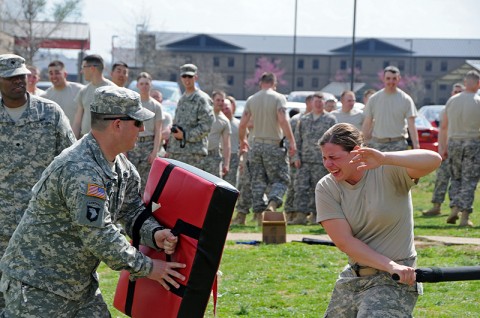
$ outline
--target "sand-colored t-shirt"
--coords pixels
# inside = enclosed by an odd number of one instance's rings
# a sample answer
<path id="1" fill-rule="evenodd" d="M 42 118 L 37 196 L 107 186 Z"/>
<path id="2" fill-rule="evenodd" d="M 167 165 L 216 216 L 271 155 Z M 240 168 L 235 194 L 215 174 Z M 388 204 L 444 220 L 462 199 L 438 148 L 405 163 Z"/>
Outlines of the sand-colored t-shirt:
<path id="1" fill-rule="evenodd" d="M 410 189 L 414 184 L 413 180 L 409 177 L 405 168 L 394 166 L 382 166 L 375 169 L 366 171 L 362 179 L 357 184 L 352 185 L 344 181 L 338 183 L 330 173 L 318 182 L 315 192 L 317 215 L 317 221 L 320 222 L 331 219 L 344 219 L 349 223 L 354 237 L 360 240 L 379 253 L 393 260 L 399 260 L 415 256 L 413 228 L 413 210 Z"/>

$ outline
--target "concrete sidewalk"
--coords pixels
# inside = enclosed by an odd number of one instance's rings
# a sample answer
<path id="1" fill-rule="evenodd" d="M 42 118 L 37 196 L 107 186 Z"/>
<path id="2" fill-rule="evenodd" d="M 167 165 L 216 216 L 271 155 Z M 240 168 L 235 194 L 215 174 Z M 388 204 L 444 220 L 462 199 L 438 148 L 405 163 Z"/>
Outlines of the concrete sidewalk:
<path id="1" fill-rule="evenodd" d="M 470 245 L 480 245 L 480 238 L 453 237 L 433 236 L 415 236 L 415 242 L 417 246 L 422 245 L 436 244 L 453 245 L 465 244 Z M 231 233 L 229 232 L 227 236 L 227 240 L 238 241 L 262 241 L 262 233 Z M 294 234 L 287 234 L 287 242 L 300 241 L 304 238 L 310 238 L 322 240 L 326 240 L 331 241 L 328 235 Z"/>

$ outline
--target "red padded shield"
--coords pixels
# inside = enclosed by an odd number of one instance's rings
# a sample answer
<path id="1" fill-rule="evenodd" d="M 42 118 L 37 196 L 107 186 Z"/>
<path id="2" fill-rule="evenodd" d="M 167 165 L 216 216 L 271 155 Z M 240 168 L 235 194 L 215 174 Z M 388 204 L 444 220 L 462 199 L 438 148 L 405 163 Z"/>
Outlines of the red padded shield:
<path id="1" fill-rule="evenodd" d="M 158 282 L 145 278 L 137 279 L 135 283 L 129 283 L 129 274 L 126 270 L 121 272 L 114 299 L 114 307 L 132 317 L 144 318 L 151 317 L 190 317 L 203 317 L 219 265 L 238 193 L 235 188 L 223 180 L 194 167 L 178 161 L 169 159 L 157 158 L 153 163 L 145 189 L 144 200 L 147 205 L 153 200 L 152 207 L 154 217 L 164 226 L 171 229 L 179 238 L 176 250 L 169 260 L 187 264 L 186 269 L 179 270 L 186 278 L 179 289 L 172 288 L 167 292 Z M 152 258 L 167 260 L 165 254 L 144 246 L 139 246 L 140 251 Z"/>

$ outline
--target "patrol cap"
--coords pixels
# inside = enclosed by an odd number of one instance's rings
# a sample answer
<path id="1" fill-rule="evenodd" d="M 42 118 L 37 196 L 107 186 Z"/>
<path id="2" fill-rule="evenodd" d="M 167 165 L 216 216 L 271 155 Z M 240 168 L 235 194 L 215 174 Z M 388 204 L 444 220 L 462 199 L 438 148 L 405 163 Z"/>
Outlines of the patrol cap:
<path id="1" fill-rule="evenodd" d="M 96 89 L 95 92 L 93 101 L 90 106 L 91 112 L 95 113 L 111 115 L 125 115 L 133 119 L 141 121 L 145 121 L 154 117 L 155 114 L 142 106 L 139 94 L 131 90 L 122 87 L 112 86 L 103 86 Z"/>
<path id="2" fill-rule="evenodd" d="M 197 74 L 197 72 L 198 68 L 193 64 L 185 64 L 180 67 L 180 74 L 181 76 L 186 75 L 193 76 Z"/>
<path id="3" fill-rule="evenodd" d="M 23 57 L 13 54 L 2 54 L 0 57 L 0 77 L 7 78 L 16 76 L 21 75 L 32 74 L 27 68 L 25 64 L 25 60 Z"/>

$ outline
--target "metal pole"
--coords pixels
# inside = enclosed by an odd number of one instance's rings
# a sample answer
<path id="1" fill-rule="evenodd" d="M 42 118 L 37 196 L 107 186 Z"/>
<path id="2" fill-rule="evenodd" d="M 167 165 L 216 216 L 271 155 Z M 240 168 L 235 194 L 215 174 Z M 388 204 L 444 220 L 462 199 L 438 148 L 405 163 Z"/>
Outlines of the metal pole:
<path id="1" fill-rule="evenodd" d="M 114 43 L 114 39 L 118 37 L 117 35 L 112 35 L 111 40 L 111 48 L 112 52 L 111 53 L 111 62 L 113 66 L 114 60 L 114 50 L 115 48 Z"/>
<path id="2" fill-rule="evenodd" d="M 356 0 L 354 0 L 353 28 L 352 39 L 351 58 L 351 73 L 350 90 L 353 91 L 354 91 L 354 76 L 355 56 L 355 38 L 356 18 Z"/>
<path id="3" fill-rule="evenodd" d="M 296 47 L 297 27 L 297 0 L 295 0 L 294 20 L 294 28 L 293 47 L 293 56 L 292 75 L 292 91 L 296 90 L 295 89 L 295 79 L 296 59 Z"/>

